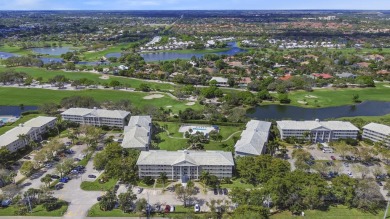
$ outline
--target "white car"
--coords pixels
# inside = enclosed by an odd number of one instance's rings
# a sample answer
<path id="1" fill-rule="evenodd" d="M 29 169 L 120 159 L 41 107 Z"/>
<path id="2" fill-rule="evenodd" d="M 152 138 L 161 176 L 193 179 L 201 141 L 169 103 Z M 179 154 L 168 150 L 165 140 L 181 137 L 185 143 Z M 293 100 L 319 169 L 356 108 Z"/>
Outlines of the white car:
<path id="1" fill-rule="evenodd" d="M 200 208 L 199 204 L 195 204 L 194 209 L 195 212 L 200 212 Z"/>
<path id="2" fill-rule="evenodd" d="M 348 174 L 348 176 L 352 177 L 353 176 L 352 172 L 349 171 L 347 174 Z"/>

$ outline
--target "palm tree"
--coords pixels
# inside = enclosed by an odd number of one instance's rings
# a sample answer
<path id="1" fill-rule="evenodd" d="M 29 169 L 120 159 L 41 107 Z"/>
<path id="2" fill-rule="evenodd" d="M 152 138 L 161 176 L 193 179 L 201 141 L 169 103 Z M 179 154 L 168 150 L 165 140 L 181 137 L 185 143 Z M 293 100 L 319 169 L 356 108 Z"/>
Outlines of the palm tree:
<path id="1" fill-rule="evenodd" d="M 200 176 L 199 178 L 204 185 L 207 185 L 210 179 L 210 173 L 207 171 L 202 171 Z"/>
<path id="2" fill-rule="evenodd" d="M 159 178 L 159 179 L 163 184 L 163 188 L 165 188 L 165 184 L 168 179 L 167 174 L 166 172 L 161 172 Z"/>
<path id="3" fill-rule="evenodd" d="M 29 136 L 25 134 L 20 134 L 19 136 L 18 134 L 18 139 L 23 141 L 25 144 L 26 146 L 28 144 Z"/>

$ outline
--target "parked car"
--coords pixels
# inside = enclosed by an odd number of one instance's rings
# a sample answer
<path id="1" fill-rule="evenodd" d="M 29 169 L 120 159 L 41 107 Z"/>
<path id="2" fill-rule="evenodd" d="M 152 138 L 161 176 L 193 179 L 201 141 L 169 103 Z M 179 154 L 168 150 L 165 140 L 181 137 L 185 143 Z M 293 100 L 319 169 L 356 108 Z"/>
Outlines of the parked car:
<path id="1" fill-rule="evenodd" d="M 170 205 L 166 205 L 164 211 L 165 213 L 169 213 L 171 208 L 171 206 Z"/>
<path id="2" fill-rule="evenodd" d="M 63 183 L 59 183 L 55 185 L 55 189 L 58 190 L 62 189 L 64 185 Z"/>
<path id="3" fill-rule="evenodd" d="M 335 156 L 332 155 L 331 158 L 332 160 L 336 160 Z"/>
<path id="4" fill-rule="evenodd" d="M 353 176 L 352 172 L 349 171 L 347 174 L 348 174 L 348 176 L 352 177 Z"/>
<path id="5" fill-rule="evenodd" d="M 170 207 L 170 212 L 174 212 L 175 210 L 175 206 L 173 205 L 171 206 Z"/>
<path id="6" fill-rule="evenodd" d="M 80 161 L 82 160 L 78 158 L 74 158 L 74 161 Z"/>
<path id="7" fill-rule="evenodd" d="M 62 183 L 67 183 L 70 179 L 70 178 L 66 176 L 66 177 L 61 178 L 59 181 Z"/>
<path id="8" fill-rule="evenodd" d="M 345 162 L 344 165 L 345 167 L 349 167 L 349 164 Z"/>
<path id="9" fill-rule="evenodd" d="M 214 195 L 218 195 L 218 191 L 215 187 L 214 190 Z"/>
<path id="10" fill-rule="evenodd" d="M 97 196 L 97 201 L 101 201 L 102 197 L 103 196 L 99 196 L 98 198 Z"/>
<path id="11" fill-rule="evenodd" d="M 228 195 L 228 191 L 225 187 L 223 190 L 223 194 L 226 195 Z"/>
<path id="12" fill-rule="evenodd" d="M 60 179 L 60 176 L 52 174 L 52 175 L 49 176 L 53 179 Z"/>
<path id="13" fill-rule="evenodd" d="M 96 178 L 96 176 L 92 174 L 88 175 L 88 178 Z"/>
<path id="14" fill-rule="evenodd" d="M 379 186 L 383 186 L 383 183 L 380 181 L 376 181 Z"/>
<path id="15" fill-rule="evenodd" d="M 24 156 L 23 158 L 29 160 L 32 158 L 28 156 Z"/>
<path id="16" fill-rule="evenodd" d="M 142 193 L 143 189 L 144 188 L 138 188 L 137 191 L 138 194 Z"/>
<path id="17" fill-rule="evenodd" d="M 195 212 L 200 212 L 200 208 L 199 204 L 195 204 L 194 209 Z"/>
<path id="18" fill-rule="evenodd" d="M 5 199 L 7 200 L 3 200 L 1 203 L 1 206 L 5 207 L 9 207 L 7 206 L 11 205 L 12 202 L 11 199 Z"/>

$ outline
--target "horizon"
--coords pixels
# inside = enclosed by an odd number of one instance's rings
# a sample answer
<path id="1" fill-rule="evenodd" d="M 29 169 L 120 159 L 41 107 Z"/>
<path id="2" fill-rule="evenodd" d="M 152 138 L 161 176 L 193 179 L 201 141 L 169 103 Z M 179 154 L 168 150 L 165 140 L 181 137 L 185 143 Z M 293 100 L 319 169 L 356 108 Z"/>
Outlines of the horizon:
<path id="1" fill-rule="evenodd" d="M 71 10 L 80 11 L 153 11 L 157 10 L 164 11 L 168 10 L 172 11 L 189 10 L 240 10 L 267 10 L 271 11 L 280 10 L 286 11 L 301 10 L 327 10 L 378 11 L 376 10 L 385 11 L 390 10 L 390 1 L 386 0 L 357 0 L 318 0 L 314 1 L 308 0 L 275 0 L 271 1 L 267 0 L 216 0 L 212 1 L 200 0 L 112 0 L 108 3 L 104 0 L 68 0 L 65 2 L 61 0 L 13 0 L 15 1 L 3 2 L 0 3 L 0 11 L 39 11 L 43 10 L 56 11 L 69 11 Z"/>

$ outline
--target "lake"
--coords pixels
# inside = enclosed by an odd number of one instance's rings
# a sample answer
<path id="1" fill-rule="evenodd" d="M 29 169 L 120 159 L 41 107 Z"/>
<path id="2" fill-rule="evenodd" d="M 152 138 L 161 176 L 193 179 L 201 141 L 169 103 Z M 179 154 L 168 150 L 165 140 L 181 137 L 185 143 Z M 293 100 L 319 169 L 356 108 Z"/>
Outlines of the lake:
<path id="1" fill-rule="evenodd" d="M 322 108 L 305 108 L 293 106 L 285 105 L 265 105 L 259 106 L 253 109 L 249 110 L 247 116 L 253 119 L 266 120 L 280 120 L 284 119 L 299 120 L 310 120 L 319 119 L 323 120 L 327 119 L 344 117 L 367 116 L 382 116 L 390 113 L 390 102 L 370 101 L 366 101 L 359 104 L 353 105 L 342 106 Z"/>
<path id="2" fill-rule="evenodd" d="M 36 53 L 48 55 L 59 56 L 68 52 L 73 51 L 69 48 L 71 47 L 49 47 L 45 48 L 32 48 L 31 50 Z"/>
<path id="3" fill-rule="evenodd" d="M 0 116 L 12 116 L 19 117 L 23 112 L 36 110 L 39 108 L 36 106 L 26 106 L 22 107 L 18 106 L 0 106 Z"/>
<path id="4" fill-rule="evenodd" d="M 0 50 L 0 59 L 6 59 L 11 57 L 18 56 L 18 55 L 12 53 L 2 52 Z"/>
<path id="5" fill-rule="evenodd" d="M 160 52 L 142 53 L 140 54 L 144 59 L 146 62 L 161 61 L 171 60 L 182 59 L 190 59 L 194 56 L 198 58 L 202 57 L 206 54 L 210 54 L 225 55 L 232 56 L 236 54 L 246 52 L 247 50 L 242 49 L 238 47 L 236 42 L 229 42 L 228 45 L 229 50 L 225 51 L 212 53 L 213 52 L 207 53 L 181 53 L 173 51 L 165 52 Z M 118 58 L 121 57 L 121 53 L 110 53 L 105 55 L 106 58 L 114 57 Z"/>

